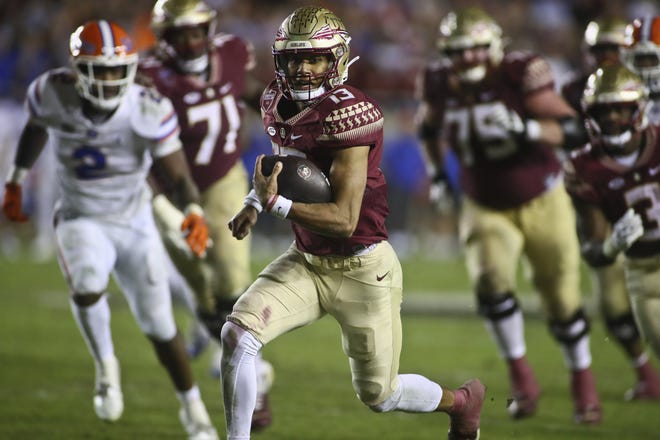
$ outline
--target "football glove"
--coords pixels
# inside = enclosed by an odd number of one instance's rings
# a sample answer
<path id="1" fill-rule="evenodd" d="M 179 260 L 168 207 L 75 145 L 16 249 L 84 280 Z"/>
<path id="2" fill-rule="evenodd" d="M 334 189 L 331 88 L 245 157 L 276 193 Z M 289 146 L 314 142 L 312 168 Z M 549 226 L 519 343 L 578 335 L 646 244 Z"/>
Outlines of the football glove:
<path id="1" fill-rule="evenodd" d="M 181 225 L 181 230 L 184 234 L 186 242 L 190 248 L 198 257 L 202 258 L 206 255 L 206 250 L 209 244 L 209 233 L 208 226 L 204 218 L 202 208 L 196 204 L 191 204 L 184 210 L 185 217 Z"/>
<path id="2" fill-rule="evenodd" d="M 14 183 L 6 183 L 3 204 L 3 212 L 9 220 L 16 222 L 24 222 L 28 221 L 28 216 L 22 212 L 22 189 L 20 184 Z"/>
<path id="3" fill-rule="evenodd" d="M 603 244 L 603 252 L 608 258 L 613 258 L 621 252 L 626 250 L 644 234 L 643 222 L 640 216 L 630 207 L 623 216 L 614 224 L 610 235 Z"/>
<path id="4" fill-rule="evenodd" d="M 454 201 L 453 192 L 448 182 L 446 174 L 442 172 L 439 172 L 433 177 L 429 189 L 429 200 L 434 209 L 439 213 L 444 214 L 450 214 L 454 209 Z"/>
<path id="5" fill-rule="evenodd" d="M 506 108 L 504 105 L 496 105 L 490 113 L 486 116 L 485 120 L 488 125 L 494 126 L 506 131 L 517 137 L 523 137 L 529 140 L 534 141 L 539 139 L 541 135 L 541 127 L 538 121 L 531 119 L 523 120 L 515 110 Z"/>

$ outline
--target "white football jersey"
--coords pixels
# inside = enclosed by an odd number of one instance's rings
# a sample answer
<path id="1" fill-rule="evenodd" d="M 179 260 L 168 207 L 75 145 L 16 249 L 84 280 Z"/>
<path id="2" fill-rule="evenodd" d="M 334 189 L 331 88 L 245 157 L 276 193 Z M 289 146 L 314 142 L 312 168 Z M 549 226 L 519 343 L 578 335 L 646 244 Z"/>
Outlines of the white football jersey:
<path id="1" fill-rule="evenodd" d="M 153 158 L 163 157 L 181 148 L 178 120 L 170 100 L 153 89 L 134 84 L 130 87 L 120 105 L 110 118 L 100 123 L 95 123 L 83 116 L 81 99 L 77 93 L 71 71 L 66 67 L 46 72 L 32 82 L 29 87 L 26 102 L 31 122 L 46 126 L 57 160 L 57 179 L 61 189 L 60 213 L 66 218 L 85 216 L 111 218 L 115 220 L 128 220 L 151 195 L 146 180 Z"/>

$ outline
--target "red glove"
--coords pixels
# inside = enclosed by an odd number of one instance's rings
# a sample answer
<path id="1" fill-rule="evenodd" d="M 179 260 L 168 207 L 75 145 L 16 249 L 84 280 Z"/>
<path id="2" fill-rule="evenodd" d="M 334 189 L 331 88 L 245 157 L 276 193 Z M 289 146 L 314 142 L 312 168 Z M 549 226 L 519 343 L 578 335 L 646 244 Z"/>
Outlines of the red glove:
<path id="1" fill-rule="evenodd" d="M 12 183 L 6 183 L 3 204 L 3 212 L 8 219 L 15 222 L 24 222 L 28 221 L 28 216 L 23 213 L 22 208 L 22 190 L 20 184 Z"/>
<path id="2" fill-rule="evenodd" d="M 202 209 L 197 205 L 193 204 L 186 208 L 185 217 L 181 225 L 181 229 L 183 232 L 187 243 L 191 250 L 199 257 L 204 257 L 209 241 L 209 233 L 208 226 L 204 218 Z"/>

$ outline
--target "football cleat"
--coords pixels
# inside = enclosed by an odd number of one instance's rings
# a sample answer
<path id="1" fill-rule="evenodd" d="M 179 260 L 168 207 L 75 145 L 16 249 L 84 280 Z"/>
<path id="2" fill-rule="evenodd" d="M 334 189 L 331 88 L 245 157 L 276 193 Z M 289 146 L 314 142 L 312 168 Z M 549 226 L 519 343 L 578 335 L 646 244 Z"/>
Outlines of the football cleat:
<path id="1" fill-rule="evenodd" d="M 480 416 L 485 394 L 485 386 L 477 379 L 473 379 L 463 384 L 457 391 L 463 391 L 466 395 L 465 403 L 460 408 L 449 410 L 448 413 L 450 417 L 450 426 L 448 434 L 448 440 L 478 440 L 480 436 Z"/>
<path id="2" fill-rule="evenodd" d="M 216 430 L 213 426 L 204 404 L 201 399 L 196 399 L 191 402 L 183 403 L 179 412 L 179 418 L 187 434 L 189 440 L 218 440 L 219 438 Z"/>
<path id="3" fill-rule="evenodd" d="M 596 424 L 602 422 L 602 410 L 595 384 L 595 379 L 590 368 L 581 370 L 573 371 L 571 375 L 571 391 L 574 404 L 574 421 L 578 424 Z"/>
<path id="4" fill-rule="evenodd" d="M 93 399 L 94 410 L 100 419 L 111 422 L 119 419 L 123 412 L 124 405 L 120 382 L 120 370 L 117 358 L 113 356 L 100 362 L 100 364 L 96 363 L 96 378 L 95 391 Z"/>
<path id="5" fill-rule="evenodd" d="M 623 398 L 627 401 L 640 400 L 660 400 L 660 378 L 648 360 L 637 367 L 638 381 L 634 387 L 626 391 Z"/>
<path id="6" fill-rule="evenodd" d="M 519 419 L 529 417 L 535 414 L 541 392 L 540 388 L 531 368 L 525 357 L 510 361 L 509 366 L 509 372 L 512 388 L 512 396 L 507 403 L 507 410 L 510 416 L 515 419 Z"/>
<path id="7" fill-rule="evenodd" d="M 257 398 L 255 408 L 252 417 L 252 422 L 251 427 L 253 432 L 263 430 L 272 424 L 272 413 L 269 405 L 268 394 L 274 380 L 274 369 L 270 363 L 260 358 L 258 361 L 257 392 Z"/>

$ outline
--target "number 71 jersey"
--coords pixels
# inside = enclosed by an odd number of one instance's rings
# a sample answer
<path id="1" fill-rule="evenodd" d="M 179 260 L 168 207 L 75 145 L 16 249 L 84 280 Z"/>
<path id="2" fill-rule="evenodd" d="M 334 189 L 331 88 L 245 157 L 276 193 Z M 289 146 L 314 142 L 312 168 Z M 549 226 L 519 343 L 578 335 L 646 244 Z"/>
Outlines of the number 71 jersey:
<path id="1" fill-rule="evenodd" d="M 241 152 L 240 140 L 238 136 L 244 112 L 244 105 L 241 100 L 244 93 L 247 74 L 255 65 L 251 46 L 240 38 L 229 34 L 219 34 L 213 38 L 209 55 L 209 78 L 205 79 L 199 76 L 180 74 L 172 59 L 162 60 L 156 57 L 148 57 L 140 63 L 139 72 L 140 81 L 148 81 L 171 100 L 176 110 L 181 128 L 180 136 L 193 179 L 202 192 L 227 174 L 240 158 Z"/>

